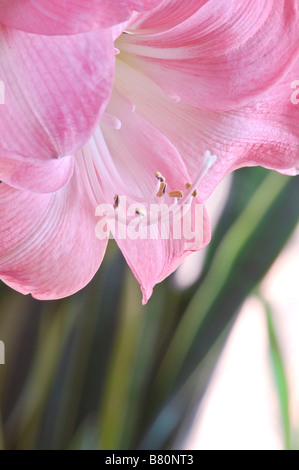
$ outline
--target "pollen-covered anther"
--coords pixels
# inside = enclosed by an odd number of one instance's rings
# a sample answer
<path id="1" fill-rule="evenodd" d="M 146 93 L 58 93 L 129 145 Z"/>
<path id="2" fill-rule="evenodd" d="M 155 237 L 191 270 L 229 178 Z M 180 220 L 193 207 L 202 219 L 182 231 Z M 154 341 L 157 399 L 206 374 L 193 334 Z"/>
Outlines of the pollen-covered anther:
<path id="1" fill-rule="evenodd" d="M 168 185 L 164 182 L 161 182 L 160 185 L 159 189 L 156 195 L 156 196 L 160 198 L 164 196 L 166 192 L 167 186 Z"/>
<path id="2" fill-rule="evenodd" d="M 114 206 L 113 204 L 114 209 L 117 209 L 119 206 L 119 195 L 115 195 L 114 198 Z"/>
<path id="3" fill-rule="evenodd" d="M 182 198 L 183 196 L 183 192 L 179 190 L 174 190 L 176 191 L 171 191 L 167 194 L 169 194 L 169 197 L 174 198 Z"/>
<path id="4" fill-rule="evenodd" d="M 135 215 L 141 217 L 142 219 L 145 215 L 146 217 L 146 210 L 144 208 L 140 207 L 141 208 L 136 208 L 135 213 Z"/>
<path id="5" fill-rule="evenodd" d="M 193 197 L 198 197 L 199 191 L 198 193 L 198 189 L 195 189 L 192 194 Z M 188 191 L 192 186 L 192 184 L 190 183 L 186 183 L 185 186 L 186 190 Z"/>
<path id="6" fill-rule="evenodd" d="M 155 175 L 158 180 L 162 183 L 165 183 L 166 179 L 165 178 L 160 172 L 156 172 Z"/>

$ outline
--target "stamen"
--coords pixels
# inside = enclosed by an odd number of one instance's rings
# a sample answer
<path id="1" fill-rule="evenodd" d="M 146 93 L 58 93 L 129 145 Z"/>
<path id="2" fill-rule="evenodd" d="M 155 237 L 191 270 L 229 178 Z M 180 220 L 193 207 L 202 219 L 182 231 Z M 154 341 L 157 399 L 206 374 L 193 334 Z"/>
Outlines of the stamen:
<path id="1" fill-rule="evenodd" d="M 98 128 L 95 133 L 94 137 L 90 140 L 90 145 L 85 148 L 82 153 L 82 159 L 78 159 L 84 176 L 85 183 L 88 189 L 91 200 L 95 203 L 102 200 L 103 196 L 110 199 L 112 194 L 107 193 L 106 188 L 110 182 L 112 187 L 117 187 L 118 194 L 114 195 L 114 211 L 121 209 L 121 199 L 119 194 L 123 194 L 135 203 L 145 204 L 146 208 L 152 202 L 151 197 L 144 198 L 133 194 L 128 190 L 128 187 L 120 176 L 106 144 L 105 140 L 100 128 Z M 206 151 L 202 159 L 198 174 L 193 183 L 187 182 L 185 185 L 186 191 L 177 190 L 169 191 L 168 195 L 172 200 L 170 204 L 174 210 L 173 215 L 183 217 L 192 203 L 192 199 L 198 196 L 198 187 L 201 181 L 205 176 L 209 169 L 218 158 L 207 151 Z M 154 221 L 152 218 L 147 217 L 147 210 L 143 207 L 136 207 L 135 213 L 146 226 L 165 221 L 168 215 L 158 214 Z M 152 198 L 156 197 L 160 197 L 159 206 L 163 203 L 167 188 L 166 179 L 158 170 L 155 174 L 158 187 Z M 109 182 L 105 185 L 100 184 L 104 178 Z M 127 224 L 126 216 L 120 223 Z M 101 158 L 94 158 L 99 154 Z M 101 173 L 101 179 L 97 176 Z M 108 122 L 111 116 L 108 115 Z M 183 214 L 180 212 L 183 207 Z"/>
<path id="2" fill-rule="evenodd" d="M 192 192 L 192 196 L 195 197 L 198 195 L 197 188 L 202 179 L 203 179 L 210 168 L 216 161 L 217 157 L 213 155 L 211 155 L 210 151 L 206 151 L 204 155 L 202 164 L 198 175 L 196 178 L 194 183 L 190 186 L 188 191 L 185 195 L 180 201 L 180 204 L 188 203 L 188 201 L 190 197 L 190 192 Z"/>
<path id="3" fill-rule="evenodd" d="M 165 195 L 167 187 L 166 180 L 166 179 L 158 170 L 155 174 L 155 176 L 157 179 L 158 180 L 155 192 L 156 197 L 161 198 Z"/>
<path id="4" fill-rule="evenodd" d="M 163 182 L 164 184 L 166 180 L 165 178 L 160 172 L 156 172 L 155 175 L 158 180 L 162 183 Z"/>
<path id="5" fill-rule="evenodd" d="M 179 198 L 179 199 L 183 197 L 183 192 L 178 190 L 174 191 L 171 191 L 167 194 L 169 194 L 169 197 L 174 198 Z"/>
<path id="6" fill-rule="evenodd" d="M 186 183 L 185 187 L 188 192 L 184 195 L 183 191 L 177 190 L 168 192 L 169 197 L 173 199 L 173 204 L 170 206 L 174 208 L 173 215 L 174 218 L 183 218 L 190 208 L 192 203 L 192 199 L 198 196 L 198 191 L 197 187 L 206 174 L 209 169 L 216 160 L 217 158 L 207 151 L 204 156 L 202 165 L 194 183 Z M 168 218 L 169 214 L 158 214 L 155 219 L 144 217 L 148 214 L 144 207 L 137 207 L 135 210 L 135 215 L 139 217 L 139 221 L 147 226 L 154 224 L 162 223 Z M 155 175 L 160 183 L 161 192 L 166 192 L 166 181 L 161 173 L 157 172 Z M 115 196 L 115 205 L 118 204 L 117 196 Z M 126 224 L 126 219 L 120 222 Z"/>
<path id="7" fill-rule="evenodd" d="M 160 185 L 159 189 L 156 195 L 159 198 L 163 197 L 165 195 L 167 187 L 167 184 L 165 182 L 161 182 Z"/>
<path id="8" fill-rule="evenodd" d="M 199 193 L 198 190 L 199 189 L 195 189 L 192 194 L 193 197 L 197 197 Z M 186 183 L 185 186 L 186 190 L 188 191 L 192 186 L 192 184 L 190 183 Z"/>
<path id="9" fill-rule="evenodd" d="M 145 215 L 146 217 L 146 210 L 144 208 L 140 207 L 141 208 L 136 208 L 135 213 L 138 217 L 139 216 L 142 220 Z"/>
<path id="10" fill-rule="evenodd" d="M 115 195 L 114 198 L 114 206 L 113 204 L 114 209 L 117 209 L 119 206 L 119 195 Z"/>

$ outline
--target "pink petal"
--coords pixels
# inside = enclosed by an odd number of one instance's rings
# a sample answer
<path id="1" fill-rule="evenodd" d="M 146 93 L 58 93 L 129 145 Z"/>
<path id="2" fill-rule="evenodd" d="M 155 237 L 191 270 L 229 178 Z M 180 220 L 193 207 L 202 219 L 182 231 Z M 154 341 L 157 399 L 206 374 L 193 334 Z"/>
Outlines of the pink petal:
<path id="1" fill-rule="evenodd" d="M 174 234 L 176 233 L 172 229 L 173 226 L 170 223 L 170 235 L 169 239 L 163 239 L 163 231 L 157 228 L 157 239 L 152 240 L 148 237 L 142 240 L 143 233 L 148 234 L 150 231 L 141 229 L 139 238 L 135 240 L 115 238 L 125 258 L 133 273 L 140 284 L 143 296 L 143 304 L 146 304 L 152 294 L 154 286 L 162 281 L 177 269 L 181 262 L 190 254 L 201 249 L 210 242 L 210 226 L 208 217 L 206 211 L 202 205 L 198 208 L 198 212 L 194 211 L 194 204 L 192 208 L 194 212 L 191 216 L 194 222 L 194 214 L 196 213 L 197 221 L 195 226 L 199 229 L 196 233 L 196 237 L 192 240 L 188 237 L 184 237 L 184 230 L 181 231 L 182 235 L 181 239 L 175 239 Z M 195 233 L 195 228 L 192 232 Z"/>
<path id="2" fill-rule="evenodd" d="M 73 157 L 67 157 L 59 160 L 57 159 L 53 159 L 43 162 L 26 162 L 8 158 L 0 158 L 0 180 L 16 188 L 39 193 L 47 193 L 56 192 L 68 183 L 73 174 L 74 166 L 74 161 Z"/>
<path id="3" fill-rule="evenodd" d="M 276 86 L 246 106 L 227 112 L 215 112 L 197 109 L 183 102 L 175 103 L 148 77 L 121 61 L 117 61 L 116 74 L 116 88 L 130 100 L 135 103 L 136 113 L 156 128 L 170 140 L 182 157 L 190 175 L 196 174 L 201 164 L 201 159 L 207 149 L 219 158 L 200 185 L 199 189 L 202 200 L 206 199 L 225 174 L 238 167 L 250 165 L 260 165 L 294 174 L 299 165 L 299 105 L 292 104 L 291 95 L 294 91 L 290 86 L 299 75 L 299 61 L 298 59 L 291 72 Z"/>
<path id="4" fill-rule="evenodd" d="M 186 2 L 180 24 L 176 14 L 169 15 L 169 11 L 177 5 L 183 10 L 182 2 L 168 0 L 150 16 L 146 15 L 144 25 L 138 17 L 135 32 L 133 24 L 131 34 L 122 36 L 115 46 L 123 52 L 126 61 L 153 78 L 166 92 L 170 96 L 187 102 L 202 109 L 226 110 L 249 102 L 279 81 L 290 67 L 298 54 L 299 46 L 299 33 L 298 4 L 297 0 L 260 0 L 211 0 L 207 2 L 200 1 L 196 9 L 196 2 L 191 2 L 190 16 L 188 18 L 189 2 Z M 159 26 L 156 30 L 156 20 Z"/>
<path id="5" fill-rule="evenodd" d="M 164 0 L 160 7 L 150 11 L 139 14 L 134 16 L 133 21 L 130 27 L 130 31 L 139 34 L 155 34 L 167 31 L 179 25 L 191 17 L 210 0 L 189 0 L 188 3 L 180 0 Z"/>
<path id="6" fill-rule="evenodd" d="M 5 283 L 24 294 L 30 293 L 38 299 L 55 299 L 70 295 L 82 288 L 91 280 L 101 263 L 106 248 L 107 240 L 100 242 L 95 236 L 95 230 L 96 218 L 79 175 L 75 173 L 69 184 L 55 194 L 47 195 L 39 195 L 12 188 L 5 184 L 0 184 L 0 212 L 1 216 L 0 237 L 0 277 Z"/>
<path id="7" fill-rule="evenodd" d="M 129 19 L 133 10 L 140 11 L 148 10 L 155 7 L 160 4 L 162 0 L 83 0 L 82 2 L 74 0 L 1 0 L 0 11 L 1 22 L 11 27 L 28 32 L 49 35 L 60 35 L 71 34 L 109 27 Z"/>
<path id="8" fill-rule="evenodd" d="M 104 111 L 112 88 L 114 63 L 112 38 L 109 31 L 98 31 L 80 35 L 60 37 L 38 36 L 9 29 L 1 28 L 0 49 L 1 53 L 0 76 L 5 86 L 5 105 L 0 105 L 0 125 L 1 129 L 0 152 L 1 156 L 33 161 L 37 159 L 43 160 L 72 154 L 87 141 Z"/>
<path id="9" fill-rule="evenodd" d="M 148 211 L 151 209 L 150 204 L 157 204 L 163 202 L 157 197 L 157 179 L 154 174 L 158 171 L 167 179 L 168 191 L 175 190 L 185 190 L 185 183 L 192 181 L 178 152 L 164 136 L 133 111 L 135 107 L 115 90 L 108 106 L 109 117 L 114 116 L 121 122 L 121 126 L 110 126 L 103 124 L 83 151 L 81 156 L 84 160 L 95 201 L 105 200 L 112 207 L 114 195 L 126 196 L 127 207 L 134 211 L 126 220 L 128 225 L 136 219 L 135 210 L 141 207 Z M 114 219 L 109 221 L 110 228 L 131 269 L 142 287 L 144 303 L 148 300 L 155 284 L 161 281 L 176 269 L 180 262 L 192 251 L 201 249 L 210 240 L 210 228 L 206 213 L 202 205 L 197 200 L 198 212 L 194 199 L 191 205 L 190 222 L 194 223 L 197 214 L 198 229 L 194 238 L 184 235 L 184 230 L 180 239 L 175 239 L 171 229 L 172 225 L 170 220 L 170 239 L 162 239 L 160 224 L 153 224 L 154 239 L 150 238 L 148 232 L 146 240 L 132 240 L 129 235 L 124 240 L 121 232 L 124 227 L 121 223 L 119 231 L 114 225 Z M 165 204 L 172 205 L 174 200 L 166 196 Z"/>
<path id="10" fill-rule="evenodd" d="M 159 132 L 144 119 L 135 112 L 134 103 L 131 103 L 114 88 L 107 110 L 111 115 L 116 117 L 120 121 L 121 125 L 118 130 L 102 124 L 102 133 L 116 168 L 120 176 L 122 183 L 122 187 L 118 189 L 117 180 L 114 180 L 113 188 L 109 194 L 114 195 L 113 191 L 117 192 L 126 194 L 126 190 L 130 193 L 134 193 L 137 197 L 142 196 L 148 201 L 152 201 L 155 195 L 155 190 L 157 183 L 155 175 L 157 171 L 161 172 L 166 178 L 168 186 L 168 190 L 182 190 L 189 177 L 182 159 L 178 152 L 165 136 Z"/>

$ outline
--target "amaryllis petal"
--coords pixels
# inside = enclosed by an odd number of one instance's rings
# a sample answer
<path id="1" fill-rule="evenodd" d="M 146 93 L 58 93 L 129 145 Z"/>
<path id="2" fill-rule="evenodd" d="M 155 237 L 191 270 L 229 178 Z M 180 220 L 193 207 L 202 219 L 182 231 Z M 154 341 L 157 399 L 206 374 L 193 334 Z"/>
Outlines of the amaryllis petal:
<path id="1" fill-rule="evenodd" d="M 162 87 L 167 94 L 177 100 L 181 99 L 201 109 L 225 110 L 237 107 L 252 100 L 280 80 L 293 63 L 298 54 L 299 49 L 298 4 L 297 0 L 262 0 L 258 1 L 254 0 L 210 0 L 206 2 L 199 1 L 197 11 L 194 1 L 188 18 L 189 2 L 184 3 L 185 9 L 181 23 L 174 22 L 171 14 L 168 25 L 168 16 L 170 8 L 183 2 L 167 0 L 149 17 L 145 15 L 145 26 L 138 18 L 136 31 L 133 24 L 129 34 L 121 37 L 116 47 L 127 54 L 126 61 L 152 78 Z M 156 16 L 158 23 L 165 29 L 156 31 L 155 26 Z"/>
<path id="2" fill-rule="evenodd" d="M 93 30 L 100 28 L 106 28 L 130 19 L 133 10 L 140 11 L 151 9 L 160 4 L 162 0 L 82 0 L 84 1 L 73 0 L 1 0 L 0 9 L 0 16 L 1 22 L 11 27 L 28 32 L 49 35 L 73 34 Z"/>
<path id="3" fill-rule="evenodd" d="M 201 249 L 210 242 L 210 226 L 208 217 L 205 208 L 197 201 L 196 205 L 191 206 L 190 213 L 185 213 L 185 223 L 182 219 L 181 237 L 176 238 L 176 230 L 170 222 L 169 238 L 163 239 L 163 227 L 158 227 L 151 233 L 156 233 L 156 235 L 152 235 L 153 239 L 148 237 L 153 227 L 145 228 L 141 227 L 137 239 L 123 239 L 116 236 L 116 240 L 125 258 L 133 273 L 140 284 L 143 296 L 143 304 L 146 304 L 152 294 L 154 286 L 173 273 L 182 261 L 193 252 Z M 191 230 L 185 228 L 187 236 L 184 236 L 184 226 L 187 227 L 189 223 L 188 218 L 195 220 L 194 229 L 190 224 Z"/>
<path id="4" fill-rule="evenodd" d="M 164 0 L 160 7 L 134 16 L 131 22 L 130 31 L 138 34 L 157 34 L 171 29 L 187 20 L 191 17 L 210 0 L 189 0 L 188 3 L 178 0 Z"/>
<path id="5" fill-rule="evenodd" d="M 44 162 L 37 161 L 35 162 L 31 162 L 21 161 L 10 158 L 0 158 L 0 180 L 8 184 L 13 187 L 34 192 L 43 194 L 56 192 L 68 183 L 73 174 L 74 166 L 74 157 L 66 157 L 59 160 L 57 159 L 50 159 Z"/>
<path id="6" fill-rule="evenodd" d="M 190 180 L 183 160 L 171 142 L 161 133 L 135 112 L 135 105 L 115 89 L 111 97 L 107 111 L 120 120 L 120 128 L 116 129 L 111 126 L 102 125 L 102 134 L 116 169 L 122 181 L 122 187 L 118 188 L 116 174 L 110 186 L 116 193 L 125 194 L 135 194 L 136 198 L 142 196 L 147 202 L 153 202 L 155 197 L 157 183 L 156 172 L 163 174 L 166 179 L 168 190 L 183 190 L 186 182 Z M 97 133 L 94 134 L 97 141 Z"/>
<path id="7" fill-rule="evenodd" d="M 39 36 L 1 27 L 0 32 L 0 50 L 1 56 L 0 77 L 5 87 L 5 104 L 0 106 L 0 126 L 1 130 L 0 149 L 0 156 L 24 159 L 48 159 L 72 154 L 88 140 L 107 103 L 113 83 L 113 73 L 114 63 L 112 37 L 109 31 L 97 31 L 80 35 L 59 37 Z"/>
<path id="8" fill-rule="evenodd" d="M 136 71 L 128 65 L 121 61 L 117 61 L 116 72 L 116 87 L 130 100 L 135 103 L 135 112 L 154 126 L 171 141 L 185 161 L 189 174 L 194 175 L 200 166 L 202 156 L 207 149 L 218 157 L 217 161 L 209 171 L 199 188 L 200 195 L 205 200 L 224 175 L 236 168 L 248 165 L 260 165 L 293 174 L 295 169 L 299 167 L 299 105 L 294 105 L 291 100 L 291 96 L 294 91 L 291 87 L 299 73 L 299 59 L 291 72 L 277 85 L 269 90 L 266 95 L 254 100 L 247 105 L 228 112 L 216 112 L 199 110 L 183 102 L 176 103 L 163 93 L 160 87 L 144 74 Z"/>
<path id="9" fill-rule="evenodd" d="M 94 210 L 85 192 L 84 185 L 76 172 L 69 184 L 56 193 L 49 195 L 39 195 L 24 191 L 14 189 L 3 183 L 0 186 L 0 211 L 1 215 L 0 236 L 0 276 L 3 281 L 20 292 L 26 294 L 30 293 L 38 299 L 52 299 L 64 297 L 73 294 L 86 285 L 91 279 L 100 265 L 104 254 L 107 242 L 96 239 L 95 234 L 95 221 Z"/>

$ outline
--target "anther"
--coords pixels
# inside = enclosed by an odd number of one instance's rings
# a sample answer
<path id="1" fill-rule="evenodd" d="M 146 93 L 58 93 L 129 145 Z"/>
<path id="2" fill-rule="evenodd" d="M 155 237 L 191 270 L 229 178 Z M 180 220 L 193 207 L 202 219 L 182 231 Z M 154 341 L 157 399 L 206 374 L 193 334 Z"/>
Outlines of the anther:
<path id="1" fill-rule="evenodd" d="M 192 185 L 191 183 L 187 183 L 186 182 L 185 187 L 187 190 L 188 192 L 191 187 Z M 193 193 L 192 194 L 193 197 L 197 197 L 198 195 L 198 189 L 194 189 Z"/>
<path id="2" fill-rule="evenodd" d="M 144 208 L 136 208 L 135 213 L 138 216 L 142 218 L 146 215 L 146 212 Z"/>
<path id="3" fill-rule="evenodd" d="M 193 197 L 197 197 L 199 193 L 198 190 L 199 189 L 195 189 L 192 194 Z M 192 186 L 192 184 L 190 183 L 186 183 L 185 186 L 186 190 L 189 190 Z"/>
<path id="4" fill-rule="evenodd" d="M 166 179 L 165 178 L 160 172 L 156 172 L 155 175 L 158 180 L 162 183 L 165 183 Z"/>
<path id="5" fill-rule="evenodd" d="M 171 191 L 167 194 L 169 194 L 169 197 L 174 198 L 182 198 L 183 196 L 183 192 L 179 190 L 175 190 L 177 191 Z"/>
<path id="6" fill-rule="evenodd" d="M 165 182 L 161 182 L 160 185 L 160 187 L 156 195 L 156 196 L 160 198 L 164 196 L 162 195 L 165 195 L 167 187 L 167 184 Z"/>
<path id="7" fill-rule="evenodd" d="M 114 198 L 114 209 L 117 209 L 119 206 L 119 195 L 116 195 Z"/>

